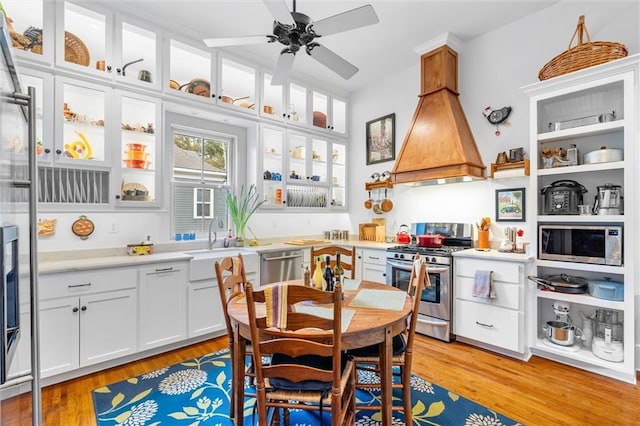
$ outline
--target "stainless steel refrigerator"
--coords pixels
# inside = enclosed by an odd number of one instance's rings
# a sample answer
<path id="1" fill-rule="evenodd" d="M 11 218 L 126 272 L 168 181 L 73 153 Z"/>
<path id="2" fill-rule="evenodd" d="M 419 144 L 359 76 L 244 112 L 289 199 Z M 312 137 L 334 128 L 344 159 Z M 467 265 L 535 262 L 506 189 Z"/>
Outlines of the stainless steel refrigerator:
<path id="1" fill-rule="evenodd" d="M 37 252 L 37 180 L 35 152 L 35 89 L 31 87 L 25 90 L 21 83 L 4 15 L 0 13 L 0 236 L 0 424 L 5 425 L 41 424 L 41 410 L 38 337 Z"/>

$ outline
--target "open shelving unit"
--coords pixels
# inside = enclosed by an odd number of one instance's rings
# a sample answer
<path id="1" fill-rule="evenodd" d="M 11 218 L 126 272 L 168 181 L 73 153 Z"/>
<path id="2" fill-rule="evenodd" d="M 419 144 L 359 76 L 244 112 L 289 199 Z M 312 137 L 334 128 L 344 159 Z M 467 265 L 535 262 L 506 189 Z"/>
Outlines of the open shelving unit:
<path id="1" fill-rule="evenodd" d="M 587 224 L 623 226 L 623 266 L 615 266 L 542 260 L 537 259 L 535 269 L 538 276 L 563 273 L 577 275 L 590 279 L 601 279 L 605 276 L 624 282 L 624 301 L 614 301 L 597 298 L 586 294 L 568 294 L 537 289 L 535 283 L 529 282 L 528 331 L 529 345 L 533 354 L 630 383 L 636 384 L 636 315 L 635 300 L 640 274 L 638 260 L 638 193 L 639 189 L 635 169 L 640 153 L 638 135 L 638 98 L 636 94 L 640 86 L 639 65 L 640 54 L 540 82 L 522 88 L 530 96 L 530 140 L 531 166 L 529 199 L 527 204 L 537 211 L 533 214 L 536 226 L 542 224 Z M 580 328 L 580 313 L 590 316 L 600 309 L 617 311 L 623 314 L 623 361 L 615 362 L 597 357 L 588 347 L 579 343 L 570 348 L 550 343 L 546 340 L 543 325 L 556 319 L 552 307 L 554 300 L 570 303 L 570 314 Z M 611 182 L 622 186 L 624 194 L 624 210 L 622 215 L 548 215 L 543 211 L 544 201 L 539 189 L 553 182 L 565 179 L 575 180 L 588 189 L 583 204 L 593 204 L 596 186 Z M 570 145 L 576 145 L 578 152 L 578 165 L 543 168 L 541 154 L 543 148 L 565 148 Z M 623 161 L 593 164 L 582 164 L 582 155 L 603 146 L 623 150 Z M 614 110 L 617 120 L 554 131 L 551 123 L 602 114 Z M 532 251 L 538 254 L 538 242 L 535 238 L 532 244 Z"/>

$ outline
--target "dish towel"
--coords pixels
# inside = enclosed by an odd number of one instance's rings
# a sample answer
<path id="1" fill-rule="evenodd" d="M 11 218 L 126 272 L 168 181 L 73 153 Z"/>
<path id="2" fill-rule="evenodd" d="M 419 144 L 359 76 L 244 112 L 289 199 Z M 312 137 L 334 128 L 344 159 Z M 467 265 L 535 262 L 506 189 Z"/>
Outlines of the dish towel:
<path id="1" fill-rule="evenodd" d="M 479 270 L 475 272 L 474 282 L 472 290 L 472 296 L 476 297 L 487 298 L 495 298 L 496 296 L 495 289 L 493 284 L 492 271 Z"/>
<path id="2" fill-rule="evenodd" d="M 287 292 L 288 286 L 284 284 L 275 285 L 269 286 L 264 289 L 265 295 L 266 315 L 267 327 L 275 327 L 281 329 L 286 329 L 287 325 Z"/>

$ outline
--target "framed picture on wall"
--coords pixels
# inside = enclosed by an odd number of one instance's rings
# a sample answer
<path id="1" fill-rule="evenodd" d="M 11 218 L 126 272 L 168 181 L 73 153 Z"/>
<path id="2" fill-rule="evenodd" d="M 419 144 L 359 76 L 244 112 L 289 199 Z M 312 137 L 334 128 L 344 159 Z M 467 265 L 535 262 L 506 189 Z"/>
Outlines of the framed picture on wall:
<path id="1" fill-rule="evenodd" d="M 525 222 L 525 188 L 516 188 L 514 189 L 500 189 L 496 190 L 496 221 L 501 222 Z"/>
<path id="2" fill-rule="evenodd" d="M 394 113 L 366 122 L 366 165 L 395 160 L 395 113 Z"/>

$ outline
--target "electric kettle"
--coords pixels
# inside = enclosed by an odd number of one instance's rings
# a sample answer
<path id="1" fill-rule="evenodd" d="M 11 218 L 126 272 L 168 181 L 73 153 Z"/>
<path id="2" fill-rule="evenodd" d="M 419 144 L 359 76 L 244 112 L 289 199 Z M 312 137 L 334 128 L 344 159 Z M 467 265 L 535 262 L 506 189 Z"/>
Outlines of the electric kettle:
<path id="1" fill-rule="evenodd" d="M 601 215 L 618 215 L 622 214 L 622 186 L 614 184 L 608 183 L 597 187 L 596 195 L 593 210 L 594 214 Z"/>

